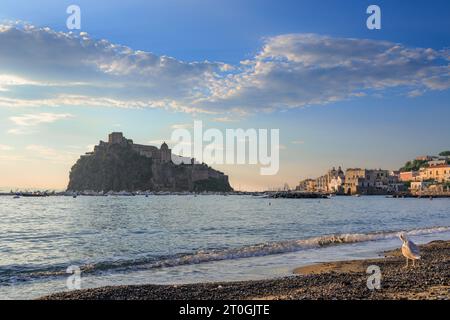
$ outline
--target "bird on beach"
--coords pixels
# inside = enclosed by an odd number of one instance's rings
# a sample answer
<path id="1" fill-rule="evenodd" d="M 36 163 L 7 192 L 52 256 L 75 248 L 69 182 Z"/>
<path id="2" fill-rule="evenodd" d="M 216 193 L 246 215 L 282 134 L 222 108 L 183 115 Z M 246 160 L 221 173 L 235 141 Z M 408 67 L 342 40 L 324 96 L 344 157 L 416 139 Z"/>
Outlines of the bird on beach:
<path id="1" fill-rule="evenodd" d="M 418 247 L 412 241 L 408 239 L 405 233 L 400 233 L 399 237 L 403 242 L 403 244 L 401 250 L 403 255 L 406 259 L 406 264 L 405 268 L 407 268 L 409 263 L 409 259 L 413 261 L 413 266 L 415 266 L 415 260 L 419 260 L 421 258 L 420 255 L 420 251 Z"/>

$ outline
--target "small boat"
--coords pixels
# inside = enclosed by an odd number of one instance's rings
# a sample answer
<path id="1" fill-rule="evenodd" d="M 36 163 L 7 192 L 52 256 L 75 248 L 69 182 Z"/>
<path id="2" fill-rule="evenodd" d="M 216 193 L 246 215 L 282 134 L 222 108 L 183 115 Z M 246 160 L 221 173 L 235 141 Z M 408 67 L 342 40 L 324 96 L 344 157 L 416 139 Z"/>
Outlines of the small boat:
<path id="1" fill-rule="evenodd" d="M 24 193 L 20 196 L 25 197 L 48 197 L 48 194 L 44 193 Z"/>
<path id="2" fill-rule="evenodd" d="M 12 198 L 15 199 L 19 199 L 21 197 L 18 195 L 16 195 Z"/>

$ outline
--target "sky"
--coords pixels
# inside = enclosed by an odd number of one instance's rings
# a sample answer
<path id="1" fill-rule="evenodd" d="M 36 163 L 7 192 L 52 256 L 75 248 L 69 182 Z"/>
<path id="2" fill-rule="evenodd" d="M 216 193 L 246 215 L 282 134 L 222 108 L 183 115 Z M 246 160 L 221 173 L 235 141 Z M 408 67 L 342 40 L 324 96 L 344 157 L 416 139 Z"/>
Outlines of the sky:
<path id="1" fill-rule="evenodd" d="M 212 165 L 228 174 L 233 187 L 242 190 L 260 190 L 287 184 L 293 187 L 303 178 L 319 176 L 333 166 L 397 169 L 406 161 L 419 155 L 434 154 L 449 149 L 450 87 L 450 1 L 368 1 L 358 0 L 340 1 L 202 0 L 104 1 L 42 1 L 4 0 L 0 5 L 0 189 L 19 188 L 66 189 L 70 169 L 77 159 L 113 131 L 120 131 L 137 143 L 158 145 L 166 140 L 172 148 L 171 134 L 175 128 L 191 128 L 194 120 L 202 120 L 206 128 L 280 129 L 280 171 L 274 176 L 261 176 L 259 165 Z M 66 9 L 71 3 L 81 7 L 81 30 L 68 30 Z M 368 30 L 366 9 L 373 3 L 381 8 L 381 30 Z"/>

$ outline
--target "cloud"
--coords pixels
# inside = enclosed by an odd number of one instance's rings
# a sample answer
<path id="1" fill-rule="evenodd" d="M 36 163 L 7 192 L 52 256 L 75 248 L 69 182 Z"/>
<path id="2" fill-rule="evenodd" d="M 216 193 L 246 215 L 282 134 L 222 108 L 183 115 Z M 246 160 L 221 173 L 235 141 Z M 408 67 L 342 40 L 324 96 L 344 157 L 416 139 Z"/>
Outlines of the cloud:
<path id="1" fill-rule="evenodd" d="M 56 113 L 40 113 L 36 114 L 27 114 L 19 116 L 13 116 L 8 119 L 13 122 L 17 127 L 9 130 L 8 131 L 9 134 L 14 134 L 18 135 L 23 134 L 28 134 L 34 132 L 30 127 L 35 127 L 41 124 L 48 123 L 52 123 L 59 120 L 74 117 L 70 114 L 66 113 L 62 114 Z"/>
<path id="2" fill-rule="evenodd" d="M 236 107 L 242 105 L 249 109 L 262 109 L 294 108 L 310 105 L 321 105 L 366 95 L 369 92 L 378 92 L 395 87 L 404 87 L 409 91 L 413 89 L 430 90 L 444 90 L 450 88 L 449 77 L 450 73 L 448 56 L 445 51 L 437 51 L 433 49 L 409 48 L 400 44 L 383 41 L 358 39 L 333 38 L 312 34 L 292 34 L 267 38 L 263 48 L 254 58 L 243 63 L 246 67 L 243 72 L 223 80 L 215 92 L 215 103 Z"/>
<path id="3" fill-rule="evenodd" d="M 29 145 L 25 148 L 29 153 L 29 157 L 34 158 L 39 160 L 43 160 L 59 164 L 73 164 L 79 156 L 76 152 L 68 152 L 61 150 L 57 150 L 46 146 L 40 145 Z"/>
<path id="4" fill-rule="evenodd" d="M 136 50 L 104 40 L 95 40 L 85 33 L 75 34 L 54 31 L 48 28 L 39 28 L 28 25 L 15 25 L 0 27 L 0 69 L 3 73 L 27 80 L 26 84 L 29 88 L 35 83 L 46 83 L 50 88 L 41 97 L 32 99 L 19 99 L 28 104 L 58 104 L 62 97 L 79 98 L 69 102 L 75 105 L 102 105 L 111 102 L 112 106 L 123 107 L 129 104 L 133 107 L 161 106 L 189 111 L 196 108 L 191 105 L 184 106 L 182 102 L 203 96 L 206 82 L 215 77 L 215 73 L 230 70 L 225 64 L 205 61 L 199 62 L 185 62 L 166 56 L 158 56 L 151 53 Z M 2 88 L 11 90 L 11 96 L 3 96 L 10 99 L 2 102 L 13 106 L 21 101 L 14 100 L 14 90 L 22 89 L 24 83 L 14 85 L 0 82 Z M 126 101 L 115 105 L 116 101 Z"/>
<path id="5" fill-rule="evenodd" d="M 304 144 L 304 141 L 302 140 L 295 140 L 290 142 L 293 144 L 299 145 Z"/>
<path id="6" fill-rule="evenodd" d="M 416 89 L 414 90 L 413 90 L 407 93 L 407 96 L 411 98 L 415 98 L 416 97 L 421 96 L 425 93 L 422 90 Z"/>
<path id="7" fill-rule="evenodd" d="M 35 126 L 42 123 L 51 123 L 61 119 L 72 117 L 72 115 L 67 113 L 63 114 L 51 113 L 41 113 L 37 114 L 28 114 L 20 116 L 15 116 L 8 118 L 18 126 Z"/>
<path id="8" fill-rule="evenodd" d="M 102 39 L 98 41 L 85 32 L 79 34 L 59 32 L 23 24 L 19 25 L 0 25 L 0 103 L 1 107 L 78 106 L 129 108 L 163 108 L 184 112 L 205 112 L 213 114 L 245 114 L 257 112 L 272 112 L 279 109 L 296 108 L 311 105 L 321 105 L 349 99 L 356 99 L 369 95 L 379 95 L 391 88 L 401 88 L 407 94 L 434 90 L 446 90 L 450 88 L 449 49 L 416 48 L 386 41 L 330 37 L 313 34 L 288 34 L 265 38 L 261 50 L 251 58 L 234 65 L 219 62 L 199 61 L 188 62 L 134 49 Z M 218 121 L 228 118 L 217 116 Z"/>
<path id="9" fill-rule="evenodd" d="M 0 144 L 0 151 L 9 151 L 13 150 L 13 147 L 12 147 L 8 145 L 6 145 Z"/>
<path id="10" fill-rule="evenodd" d="M 222 117 L 219 117 L 213 118 L 213 121 L 216 122 L 221 122 L 225 123 L 230 122 L 236 122 L 239 120 L 226 116 Z"/>
<path id="11" fill-rule="evenodd" d="M 17 135 L 23 135 L 35 133 L 35 131 L 28 128 L 12 128 L 7 131 L 8 134 Z"/>
<path id="12" fill-rule="evenodd" d="M 190 123 L 187 123 L 183 124 L 174 124 L 170 127 L 175 130 L 178 129 L 189 129 L 193 127 L 194 126 Z"/>

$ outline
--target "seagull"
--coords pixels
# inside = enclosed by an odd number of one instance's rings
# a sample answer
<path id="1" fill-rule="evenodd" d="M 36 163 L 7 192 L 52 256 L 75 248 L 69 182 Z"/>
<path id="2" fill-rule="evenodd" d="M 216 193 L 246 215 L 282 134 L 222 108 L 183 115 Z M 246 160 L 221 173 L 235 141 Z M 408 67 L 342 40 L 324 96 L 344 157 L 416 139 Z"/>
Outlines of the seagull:
<path id="1" fill-rule="evenodd" d="M 415 266 L 415 260 L 419 260 L 421 258 L 419 249 L 412 241 L 408 239 L 405 233 L 400 233 L 399 237 L 403 242 L 403 244 L 401 250 L 403 255 L 406 259 L 406 264 L 405 268 L 409 267 L 408 266 L 408 263 L 410 259 L 413 261 L 413 266 Z"/>

